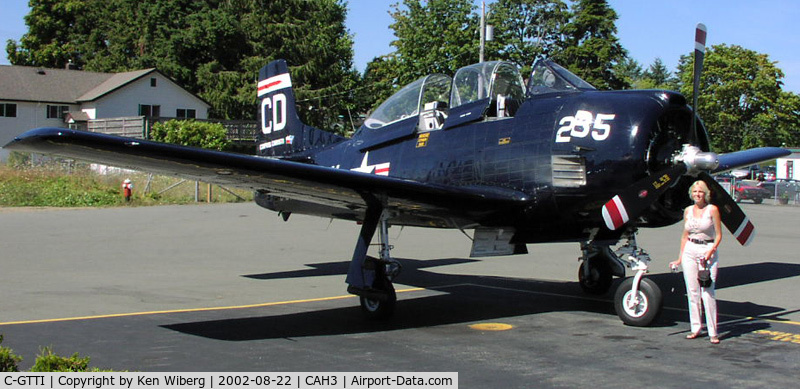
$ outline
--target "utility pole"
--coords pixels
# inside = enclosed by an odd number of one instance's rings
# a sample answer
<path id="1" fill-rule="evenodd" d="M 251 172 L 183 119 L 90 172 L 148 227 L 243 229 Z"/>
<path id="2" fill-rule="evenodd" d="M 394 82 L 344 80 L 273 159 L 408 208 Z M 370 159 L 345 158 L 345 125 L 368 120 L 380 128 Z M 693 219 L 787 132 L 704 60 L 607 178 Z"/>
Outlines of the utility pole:
<path id="1" fill-rule="evenodd" d="M 481 6 L 480 29 L 480 34 L 479 57 L 479 62 L 484 62 L 485 58 L 485 42 L 493 40 L 493 26 L 485 24 L 485 1 L 483 1 Z"/>

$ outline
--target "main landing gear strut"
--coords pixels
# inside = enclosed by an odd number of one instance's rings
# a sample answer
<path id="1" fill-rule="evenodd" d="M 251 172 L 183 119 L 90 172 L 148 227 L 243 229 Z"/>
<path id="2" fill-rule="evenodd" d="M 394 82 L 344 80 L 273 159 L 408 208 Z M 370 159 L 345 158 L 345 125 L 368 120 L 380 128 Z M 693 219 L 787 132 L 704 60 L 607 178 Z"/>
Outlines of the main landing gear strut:
<path id="1" fill-rule="evenodd" d="M 391 281 L 399 275 L 401 267 L 399 262 L 391 258 L 390 253 L 391 247 L 388 240 L 388 232 L 390 213 L 381 206 L 370 206 L 367 210 L 362 226 L 347 276 L 348 292 L 359 296 L 362 310 L 369 319 L 386 319 L 394 313 L 397 297 Z M 380 241 L 380 258 L 376 259 L 367 256 L 367 250 L 375 231 L 379 227 Z"/>
<path id="2" fill-rule="evenodd" d="M 662 296 L 660 288 L 651 280 L 643 277 L 647 272 L 650 258 L 646 251 L 637 246 L 635 237 L 636 229 L 630 229 L 623 234 L 622 238 L 625 242 L 614 251 L 607 245 L 599 245 L 591 241 L 582 244 L 582 261 L 579 271 L 579 282 L 584 291 L 591 294 L 605 294 L 611 286 L 614 275 L 622 277 L 625 275 L 624 267 L 628 267 L 635 272 L 634 276 L 624 280 L 617 289 L 614 299 L 615 310 L 622 321 L 628 325 L 639 326 L 647 326 L 660 314 L 662 305 Z"/>

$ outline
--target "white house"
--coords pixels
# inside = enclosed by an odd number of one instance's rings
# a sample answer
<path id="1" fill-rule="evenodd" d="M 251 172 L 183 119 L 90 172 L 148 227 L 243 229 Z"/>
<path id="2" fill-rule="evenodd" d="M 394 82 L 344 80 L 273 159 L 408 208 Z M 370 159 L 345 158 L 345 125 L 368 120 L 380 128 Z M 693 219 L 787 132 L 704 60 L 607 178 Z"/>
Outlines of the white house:
<path id="1" fill-rule="evenodd" d="M 17 135 L 30 129 L 42 127 L 66 127 L 90 120 L 123 117 L 144 116 L 150 118 L 188 118 L 207 119 L 209 104 L 180 86 L 156 69 L 150 69 L 121 73 L 102 73 L 63 69 L 54 69 L 20 66 L 0 65 L 0 147 L 10 141 Z"/>
<path id="2" fill-rule="evenodd" d="M 787 179 L 800 180 L 800 149 L 794 148 L 786 148 L 792 152 L 790 155 L 776 160 L 776 179 Z"/>

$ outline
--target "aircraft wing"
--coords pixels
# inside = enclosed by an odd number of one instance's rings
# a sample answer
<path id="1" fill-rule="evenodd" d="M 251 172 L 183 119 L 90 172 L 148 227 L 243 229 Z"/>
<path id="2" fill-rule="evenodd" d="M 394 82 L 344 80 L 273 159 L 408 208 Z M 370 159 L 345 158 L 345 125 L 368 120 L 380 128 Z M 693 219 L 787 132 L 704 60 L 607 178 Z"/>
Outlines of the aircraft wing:
<path id="1" fill-rule="evenodd" d="M 447 210 L 450 215 L 460 210 L 475 215 L 522 204 L 529 199 L 527 195 L 518 191 L 478 186 L 458 187 L 439 185 L 283 160 L 203 149 L 61 128 L 39 128 L 22 134 L 3 148 L 11 150 L 53 154 L 125 168 L 179 177 L 227 186 L 260 191 L 281 197 L 352 210 L 361 209 L 366 206 L 365 196 L 386 197 L 389 208 L 405 209 L 413 212 Z"/>

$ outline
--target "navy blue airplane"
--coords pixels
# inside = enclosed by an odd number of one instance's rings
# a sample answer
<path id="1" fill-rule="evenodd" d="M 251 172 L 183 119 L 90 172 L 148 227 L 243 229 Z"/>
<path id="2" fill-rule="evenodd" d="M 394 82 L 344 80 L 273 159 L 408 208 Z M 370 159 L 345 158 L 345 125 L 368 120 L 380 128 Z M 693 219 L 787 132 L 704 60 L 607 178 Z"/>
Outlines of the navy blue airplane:
<path id="1" fill-rule="evenodd" d="M 4 147 L 9 149 L 59 155 L 252 190 L 257 204 L 287 218 L 294 213 L 362 222 L 347 277 L 348 292 L 360 296 L 363 310 L 370 318 L 390 317 L 397 302 L 392 282 L 399 274 L 402 266 L 390 256 L 388 229 L 390 225 L 474 230 L 471 257 L 524 254 L 528 243 L 579 242 L 583 254 L 577 277 L 582 288 L 590 294 L 604 294 L 610 289 L 614 276 L 624 277 L 627 266 L 636 273 L 618 288 L 614 302 L 619 316 L 626 324 L 647 326 L 661 310 L 661 289 L 645 275 L 650 258 L 636 243 L 637 228 L 667 226 L 682 220 L 682 209 L 690 204 L 687 187 L 697 178 L 707 182 L 721 211 L 724 223 L 743 245 L 753 237 L 753 227 L 739 207 L 710 175 L 789 154 L 780 148 L 760 148 L 720 155 L 710 152 L 708 133 L 680 93 L 660 90 L 600 91 L 549 59 L 536 60 L 526 84 L 515 66 L 505 62 L 485 62 L 461 68 L 453 77 L 434 73 L 405 86 L 376 109 L 350 139 L 304 125 L 297 115 L 291 77 L 285 60 L 274 61 L 260 70 L 257 94 L 260 100 L 258 155 L 250 156 L 58 128 L 42 128 L 26 132 Z M 380 240 L 380 258 L 367 257 L 367 249 L 377 229 Z"/>

